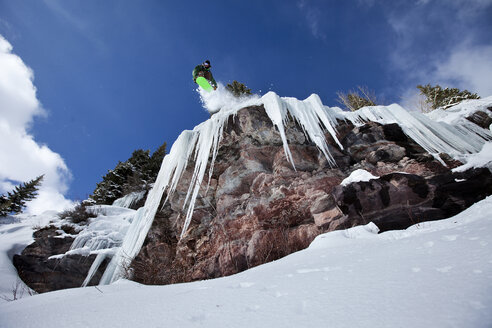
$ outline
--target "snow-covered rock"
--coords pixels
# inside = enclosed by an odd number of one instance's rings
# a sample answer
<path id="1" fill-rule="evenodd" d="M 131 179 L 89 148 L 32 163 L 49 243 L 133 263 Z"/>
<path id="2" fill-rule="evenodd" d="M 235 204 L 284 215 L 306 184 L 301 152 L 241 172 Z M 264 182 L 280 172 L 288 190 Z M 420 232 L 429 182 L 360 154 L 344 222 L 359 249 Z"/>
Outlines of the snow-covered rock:
<path id="1" fill-rule="evenodd" d="M 342 186 L 345 186 L 351 183 L 356 182 L 362 181 L 366 181 L 366 182 L 373 179 L 378 179 L 378 177 L 365 170 L 361 169 L 358 169 L 354 171 L 347 177 L 341 183 Z"/>

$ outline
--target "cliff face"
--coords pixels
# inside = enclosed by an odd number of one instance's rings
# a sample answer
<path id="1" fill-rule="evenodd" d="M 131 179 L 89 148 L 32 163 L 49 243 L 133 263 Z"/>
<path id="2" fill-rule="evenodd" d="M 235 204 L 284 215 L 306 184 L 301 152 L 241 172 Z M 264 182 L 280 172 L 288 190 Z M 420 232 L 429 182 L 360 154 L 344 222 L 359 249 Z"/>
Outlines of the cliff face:
<path id="1" fill-rule="evenodd" d="M 146 204 L 129 220 L 124 219 L 117 225 L 107 218 L 102 235 L 108 236 L 108 226 L 119 226 L 124 239 L 112 239 L 109 246 L 87 249 L 91 256 L 71 255 L 61 256 L 60 260 L 47 258 L 66 252 L 72 239 L 67 239 L 63 247 L 43 247 L 43 245 L 58 245 L 56 233 L 38 233 L 35 243 L 13 259 L 21 278 L 38 292 L 81 285 L 91 266 L 95 274 L 89 283 L 108 282 L 122 274 L 144 284 L 165 284 L 226 276 L 277 259 L 308 246 L 317 235 L 325 232 L 373 222 L 382 230 L 401 229 L 420 222 L 450 217 L 492 193 L 492 175 L 488 169 L 474 169 L 459 173 L 450 170 L 461 164 L 446 154 L 435 155 L 446 148 L 456 157 L 465 152 L 478 152 L 484 142 L 492 139 L 490 133 L 470 123 L 459 129 L 410 114 L 398 106 L 362 110 L 358 113 L 338 113 L 333 109 L 323 107 L 318 98 L 312 96 L 304 101 L 268 94 L 248 107 L 235 111 L 219 113 L 193 130 L 183 132 L 164 161 L 154 187 L 147 198 Z M 349 183 L 345 179 L 358 170 L 370 172 L 374 179 Z M 93 260 L 96 254 L 104 255 L 106 251 L 117 251 L 112 261 Z M 90 236 L 93 231 L 86 227 L 85 236 Z M 102 263 L 102 267 L 92 266 L 93 262 Z"/>
<path id="2" fill-rule="evenodd" d="M 31 288 L 39 293 L 47 292 L 60 289 L 80 287 L 86 277 L 90 267 L 96 256 L 96 255 L 85 256 L 77 254 L 67 255 L 59 259 L 49 257 L 55 255 L 64 254 L 69 250 L 74 238 L 63 236 L 60 230 L 52 226 L 36 231 L 33 236 L 35 241 L 24 249 L 21 255 L 14 255 L 13 259 L 13 263 L 17 270 L 21 279 Z M 101 277 L 108 262 L 105 261 L 90 281 L 90 285 L 96 285 Z"/>
<path id="3" fill-rule="evenodd" d="M 183 207 L 193 173 L 193 162 L 185 171 L 175 192 L 157 214 L 143 246 L 131 265 L 135 280 L 146 283 L 169 283 L 218 277 L 232 274 L 276 259 L 306 247 L 320 233 L 374 222 L 381 230 L 402 229 L 419 222 L 446 218 L 459 212 L 492 192 L 492 176 L 487 169 L 470 170 L 464 173 L 452 173 L 450 169 L 459 164 L 443 154 L 442 159 L 448 163 L 447 167 L 406 136 L 397 124 L 382 125 L 373 122 L 357 127 L 348 122 L 338 121 L 338 136 L 344 150 L 340 150 L 330 135 L 326 135 L 336 166 L 332 167 L 311 141 L 307 140 L 300 126 L 291 119 L 286 126 L 286 134 L 296 169 L 287 160 L 280 135 L 265 112 L 263 105 L 241 109 L 235 118 L 231 117 L 225 127 L 212 176 L 203 180 L 190 224 L 180 240 L 185 213 Z M 356 182 L 344 186 L 340 183 L 356 169 L 363 169 L 381 178 L 363 182 Z"/>

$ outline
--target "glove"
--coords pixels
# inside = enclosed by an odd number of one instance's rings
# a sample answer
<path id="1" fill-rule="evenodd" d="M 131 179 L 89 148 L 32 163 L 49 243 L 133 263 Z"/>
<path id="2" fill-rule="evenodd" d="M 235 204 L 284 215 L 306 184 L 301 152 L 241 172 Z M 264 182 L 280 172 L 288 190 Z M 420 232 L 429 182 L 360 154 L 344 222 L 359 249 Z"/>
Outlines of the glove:
<path id="1" fill-rule="evenodd" d="M 217 88 L 217 86 L 213 86 L 213 89 L 216 90 Z"/>

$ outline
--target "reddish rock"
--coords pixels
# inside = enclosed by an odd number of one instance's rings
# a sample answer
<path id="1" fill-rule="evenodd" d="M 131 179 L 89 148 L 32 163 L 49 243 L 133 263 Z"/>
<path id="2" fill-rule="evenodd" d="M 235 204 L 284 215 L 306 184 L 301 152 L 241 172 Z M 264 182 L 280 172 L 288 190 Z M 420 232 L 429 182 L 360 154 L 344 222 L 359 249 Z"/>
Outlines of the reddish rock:
<path id="1" fill-rule="evenodd" d="M 360 127 L 354 127 L 351 123 L 341 122 L 337 129 L 344 149 L 340 150 L 330 136 L 326 137 L 337 165 L 332 168 L 313 143 L 304 136 L 302 129 L 293 122 L 287 124 L 286 131 L 296 170 L 287 160 L 280 137 L 261 107 L 251 107 L 239 111 L 236 117 L 227 123 L 218 154 L 212 181 L 218 181 L 210 186 L 207 195 L 198 199 L 189 229 L 181 240 L 175 239 L 180 233 L 183 216 L 173 211 L 182 206 L 185 189 L 179 189 L 181 193 L 171 199 L 169 219 L 171 249 L 176 249 L 171 265 L 162 265 L 161 280 L 153 283 L 167 283 L 212 278 L 232 274 L 286 255 L 306 247 L 320 233 L 349 227 L 374 221 L 381 230 L 400 229 L 421 221 L 443 218 L 469 205 L 459 200 L 465 198 L 464 193 L 452 196 L 452 200 L 442 201 L 443 183 L 452 183 L 446 176 L 454 176 L 449 169 L 404 134 L 397 124 L 386 125 L 370 122 Z M 491 193 L 490 171 L 469 174 L 470 184 L 480 184 L 482 192 L 466 189 L 476 201 Z M 381 177 L 380 179 L 340 186 L 341 181 L 359 167 Z M 191 165 L 179 185 L 188 187 L 192 172 Z M 152 253 L 152 244 L 158 242 L 148 240 L 139 257 L 146 252 Z M 159 227 L 155 221 L 151 231 Z M 447 209 L 439 208 L 439 203 Z"/>

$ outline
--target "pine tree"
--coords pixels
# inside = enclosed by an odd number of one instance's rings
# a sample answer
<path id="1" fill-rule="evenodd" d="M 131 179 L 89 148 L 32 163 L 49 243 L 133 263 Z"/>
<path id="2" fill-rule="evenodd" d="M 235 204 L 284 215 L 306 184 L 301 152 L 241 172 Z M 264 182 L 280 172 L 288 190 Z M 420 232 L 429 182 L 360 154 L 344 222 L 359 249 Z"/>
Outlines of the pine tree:
<path id="1" fill-rule="evenodd" d="M 151 183 L 155 182 L 155 180 L 159 172 L 163 159 L 166 154 L 166 151 L 167 145 L 165 141 L 151 156 L 147 166 L 146 167 L 149 173 L 150 178 L 149 182 Z"/>
<path id="2" fill-rule="evenodd" d="M 27 202 L 33 199 L 37 196 L 37 192 L 42 181 L 45 175 L 42 175 L 26 183 L 21 184 L 15 188 L 12 192 L 8 192 L 6 196 L 1 194 L 0 199 L 0 216 L 6 216 L 12 213 L 16 214 L 22 212 Z"/>
<path id="3" fill-rule="evenodd" d="M 124 196 L 132 192 L 136 192 L 149 189 L 149 187 L 155 180 L 159 171 L 161 163 L 166 151 L 166 142 L 159 149 L 150 156 L 150 151 L 141 149 L 135 150 L 127 161 L 123 162 L 119 162 L 113 170 L 109 170 L 101 182 L 97 184 L 96 188 L 90 198 L 98 204 L 104 204 L 111 205 L 115 200 Z"/>
<path id="4" fill-rule="evenodd" d="M 227 84 L 226 89 L 232 93 L 235 97 L 240 97 L 244 95 L 251 95 L 251 89 L 247 88 L 244 84 L 235 80 L 231 83 L 233 84 Z"/>
<path id="5" fill-rule="evenodd" d="M 4 217 L 8 215 L 10 213 L 9 209 L 11 205 L 11 201 L 4 195 L 0 195 L 0 217 Z"/>
<path id="6" fill-rule="evenodd" d="M 467 90 L 460 91 L 458 88 L 442 88 L 440 85 L 432 86 L 428 84 L 424 86 L 420 85 L 416 87 L 420 90 L 420 94 L 426 96 L 426 103 L 430 104 L 432 109 L 436 109 L 440 107 L 444 107 L 445 108 L 457 104 L 462 101 L 468 99 L 481 99 L 477 94 L 474 94 Z"/>

